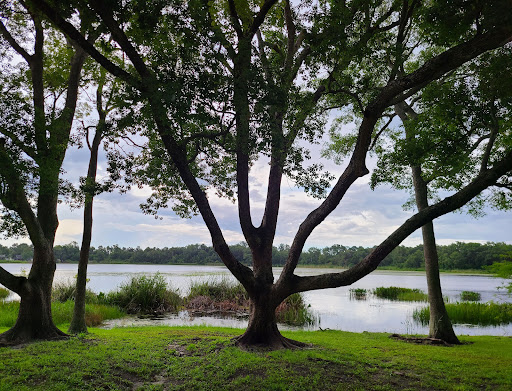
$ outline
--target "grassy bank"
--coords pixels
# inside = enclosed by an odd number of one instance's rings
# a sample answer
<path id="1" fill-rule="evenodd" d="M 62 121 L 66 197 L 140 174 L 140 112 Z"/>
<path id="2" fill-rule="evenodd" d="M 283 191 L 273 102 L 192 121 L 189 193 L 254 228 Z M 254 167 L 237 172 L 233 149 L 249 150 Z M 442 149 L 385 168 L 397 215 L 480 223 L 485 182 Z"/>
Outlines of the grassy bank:
<path id="1" fill-rule="evenodd" d="M 104 320 L 120 318 L 127 315 L 117 307 L 99 304 L 86 304 L 85 313 L 85 318 L 87 326 L 97 326 L 103 322 Z M 73 311 L 74 303 L 73 301 L 68 301 L 64 302 L 52 302 L 52 314 L 54 323 L 59 326 L 69 324 L 71 321 Z M 20 302 L 16 301 L 10 302 L 0 302 L 0 327 L 12 327 L 15 323 L 18 315 Z"/>
<path id="2" fill-rule="evenodd" d="M 288 337 L 312 344 L 311 348 L 297 351 L 245 352 L 231 345 L 231 340 L 240 330 L 212 328 L 145 327 L 107 330 L 93 329 L 88 337 L 77 337 L 64 341 L 35 343 L 21 348 L 0 348 L 0 390 L 234 390 L 398 390 L 402 389 L 443 390 L 508 390 L 512 388 L 512 338 L 498 337 L 463 337 L 465 345 L 453 347 L 417 345 L 390 339 L 387 334 L 367 333 L 358 334 L 338 331 L 294 332 L 283 333 Z"/>

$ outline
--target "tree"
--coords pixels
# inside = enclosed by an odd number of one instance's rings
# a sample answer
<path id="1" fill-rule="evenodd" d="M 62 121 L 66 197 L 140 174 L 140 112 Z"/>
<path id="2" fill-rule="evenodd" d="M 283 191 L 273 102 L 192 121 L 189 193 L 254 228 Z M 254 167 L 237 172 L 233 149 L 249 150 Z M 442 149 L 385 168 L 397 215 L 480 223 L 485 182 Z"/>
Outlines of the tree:
<path id="1" fill-rule="evenodd" d="M 90 131 L 89 125 L 84 128 L 86 144 L 90 152 L 90 156 L 87 173 L 82 185 L 84 196 L 84 217 L 82 241 L 80 250 L 72 319 L 69 327 L 68 332 L 72 334 L 87 333 L 87 328 L 85 314 L 87 274 L 92 235 L 93 215 L 93 205 L 94 197 L 98 194 L 109 189 L 110 183 L 102 186 L 96 182 L 97 169 L 99 149 L 105 137 L 108 136 L 108 127 L 107 116 L 112 107 L 112 102 L 113 86 L 111 86 L 109 97 L 104 104 L 105 85 L 109 82 L 106 79 L 106 72 L 101 68 L 96 93 L 96 111 L 98 115 L 98 119 L 95 128 L 94 136 L 91 143 L 89 139 Z"/>
<path id="2" fill-rule="evenodd" d="M 0 33 L 2 41 L 2 83 L 0 123 L 0 200 L 5 212 L 2 218 L 5 228 L 10 228 L 10 234 L 28 234 L 33 245 L 33 262 L 28 277 L 13 275 L 0 267 L 0 282 L 21 297 L 20 308 L 16 324 L 9 330 L 0 335 L 0 341 L 4 343 L 20 343 L 38 339 L 55 339 L 65 335 L 53 323 L 51 312 L 51 289 L 56 266 L 53 249 L 56 230 L 58 226 L 57 207 L 59 194 L 65 187 L 59 177 L 69 138 L 76 107 L 81 70 L 87 55 L 83 49 L 71 43 L 65 44 L 62 35 L 45 27 L 45 23 L 37 10 L 24 2 L 20 4 L 8 2 L 1 5 Z M 82 33 L 87 34 L 87 29 L 81 28 Z"/>
<path id="3" fill-rule="evenodd" d="M 402 60 L 395 53 L 397 38 L 405 28 L 415 29 L 415 10 L 429 7 L 414 1 L 378 2 L 374 4 L 357 1 L 292 7 L 288 1 L 266 0 L 260 3 L 233 1 L 214 3 L 203 1 L 151 3 L 151 13 L 137 1 L 114 4 L 90 0 L 88 5 L 134 67 L 119 67 L 85 40 L 76 28 L 45 1 L 33 1 L 56 25 L 111 73 L 126 82 L 137 97 L 150 129 L 158 135 L 160 142 L 155 145 L 155 154 L 166 153 L 158 178 L 162 185 L 180 179 L 186 202 L 201 215 L 210 232 L 215 250 L 228 268 L 247 290 L 251 301 L 251 311 L 247 331 L 236 340 L 241 346 L 292 347 L 302 344 L 282 337 L 275 322 L 275 308 L 291 293 L 349 285 L 371 272 L 407 236 L 432 219 L 459 208 L 512 169 L 512 151 L 508 147 L 504 155 L 457 192 L 415 214 L 355 266 L 343 272 L 299 278 L 294 272 L 305 243 L 310 234 L 338 205 L 351 185 L 368 171 L 365 162 L 376 126 L 386 108 L 405 99 L 433 81 L 483 53 L 501 46 L 512 37 L 512 21 L 493 17 L 494 7 L 484 7 L 459 33 L 462 41 L 436 53 L 425 50 L 425 56 L 406 74 L 387 71 L 388 79 L 360 79 L 356 71 L 361 64 L 381 70 L 390 60 L 399 67 Z M 321 117 L 327 92 L 341 97 L 337 105 L 360 111 L 362 116 L 347 167 L 329 191 L 329 175 L 321 175 L 319 165 L 303 166 L 308 154 L 298 140 L 315 141 L 324 129 Z M 278 217 L 283 175 L 293 178 L 298 185 L 317 195 L 327 195 L 319 207 L 312 211 L 299 227 L 278 280 L 272 275 L 272 248 Z M 209 185 L 228 198 L 235 189 L 241 228 L 252 255 L 252 269 L 242 265 L 232 252 L 210 207 L 206 191 Z M 270 167 L 265 210 L 259 226 L 253 225 L 249 192 L 249 171 L 254 159 L 267 155 Z M 354 103 L 350 89 L 343 88 L 347 85 L 366 89 L 365 100 Z M 458 2 L 450 8 L 465 15 Z"/>

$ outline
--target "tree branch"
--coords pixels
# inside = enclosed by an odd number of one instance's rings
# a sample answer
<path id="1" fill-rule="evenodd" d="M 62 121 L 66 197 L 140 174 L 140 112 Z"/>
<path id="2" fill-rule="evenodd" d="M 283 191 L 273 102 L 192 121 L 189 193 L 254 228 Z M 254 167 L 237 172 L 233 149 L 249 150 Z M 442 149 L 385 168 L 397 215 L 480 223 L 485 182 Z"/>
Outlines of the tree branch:
<path id="1" fill-rule="evenodd" d="M 512 170 L 512 151 L 510 151 L 493 168 L 479 175 L 469 184 L 453 195 L 415 214 L 405 222 L 358 264 L 342 273 L 333 273 L 316 276 L 304 277 L 293 276 L 290 280 L 293 292 L 300 292 L 319 289 L 332 288 L 349 285 L 360 279 L 376 269 L 382 260 L 407 237 L 417 229 L 436 218 L 460 208 L 485 189 L 494 185 L 499 178 Z"/>
<path id="2" fill-rule="evenodd" d="M 115 76 L 118 77 L 139 90 L 143 90 L 140 80 L 116 65 L 99 52 L 73 25 L 63 19 L 57 10 L 52 7 L 44 0 L 31 0 L 31 4 L 43 12 L 48 18 L 54 24 L 80 46 L 93 58 L 102 66 Z"/>

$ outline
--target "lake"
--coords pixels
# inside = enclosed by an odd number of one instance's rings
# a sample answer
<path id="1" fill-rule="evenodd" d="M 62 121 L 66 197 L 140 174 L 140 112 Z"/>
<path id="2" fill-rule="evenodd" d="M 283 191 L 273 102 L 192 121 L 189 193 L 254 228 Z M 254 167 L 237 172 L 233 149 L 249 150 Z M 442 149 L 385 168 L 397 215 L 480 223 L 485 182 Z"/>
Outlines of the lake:
<path id="1" fill-rule="evenodd" d="M 427 291 L 426 278 L 423 272 L 376 271 L 348 287 L 344 287 L 307 292 L 303 294 L 306 302 L 319 321 L 316 325 L 305 327 L 305 329 L 333 329 L 360 332 L 364 331 L 409 334 L 428 334 L 427 327 L 419 325 L 412 319 L 413 310 L 427 304 L 415 302 L 395 302 L 376 298 L 371 295 L 365 300 L 355 300 L 351 298 L 350 288 L 372 289 L 381 286 L 396 286 L 410 288 L 418 288 Z M 181 295 L 187 295 L 191 282 L 213 279 L 234 279 L 228 270 L 222 266 L 93 264 L 88 267 L 89 288 L 96 292 L 108 292 L 117 288 L 133 276 L 148 274 L 161 273 L 174 289 L 179 289 Z M 502 289 L 497 289 L 505 280 L 485 275 L 442 274 L 441 279 L 444 296 L 451 302 L 458 301 L 461 292 L 465 290 L 480 292 L 483 301 L 512 302 L 512 298 Z M 231 319 L 222 319 L 211 317 L 192 317 L 185 311 L 179 314 L 167 316 L 163 319 L 151 321 L 130 317 L 124 319 L 107 322 L 105 327 L 153 324 L 184 325 L 211 325 L 243 328 L 247 327 L 247 320 Z M 467 325 L 454 325 L 455 331 L 458 335 L 487 335 L 512 336 L 512 324 L 495 327 L 478 327 Z M 58 264 L 54 281 L 63 281 L 72 280 L 77 272 L 77 264 Z M 298 268 L 295 273 L 302 276 L 336 272 L 335 269 L 307 268 Z M 31 264 L 18 264 L 0 264 L 5 269 L 14 274 L 19 274 L 24 270 L 29 272 Z M 274 273 L 276 280 L 282 268 L 274 268 Z M 288 326 L 280 325 L 280 329 L 295 329 Z"/>

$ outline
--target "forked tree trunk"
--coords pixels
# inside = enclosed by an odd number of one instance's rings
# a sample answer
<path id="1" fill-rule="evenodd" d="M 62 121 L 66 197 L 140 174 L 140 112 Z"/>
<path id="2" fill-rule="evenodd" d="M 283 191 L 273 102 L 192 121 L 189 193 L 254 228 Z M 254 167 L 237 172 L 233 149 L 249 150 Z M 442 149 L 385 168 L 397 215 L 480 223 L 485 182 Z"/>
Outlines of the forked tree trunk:
<path id="1" fill-rule="evenodd" d="M 51 295 L 53 278 L 56 267 L 53 257 L 53 250 L 44 251 L 35 249 L 33 264 L 29 277 L 24 282 L 21 291 L 19 292 L 21 299 L 19 312 L 17 320 L 14 326 L 4 333 L 0 335 L 0 343 L 5 344 L 17 344 L 29 342 L 36 340 L 45 340 L 60 339 L 66 337 L 66 334 L 57 328 L 54 323 L 52 318 L 51 303 Z"/>
<path id="2" fill-rule="evenodd" d="M 281 335 L 277 326 L 275 311 L 277 307 L 280 303 L 276 303 L 275 299 L 271 297 L 270 290 L 266 292 L 259 292 L 255 298 L 250 300 L 250 314 L 248 326 L 245 332 L 240 336 L 235 338 L 236 344 L 242 348 L 249 349 L 267 349 L 272 350 L 290 348 L 296 348 L 306 346 L 303 343 L 286 338 Z"/>

